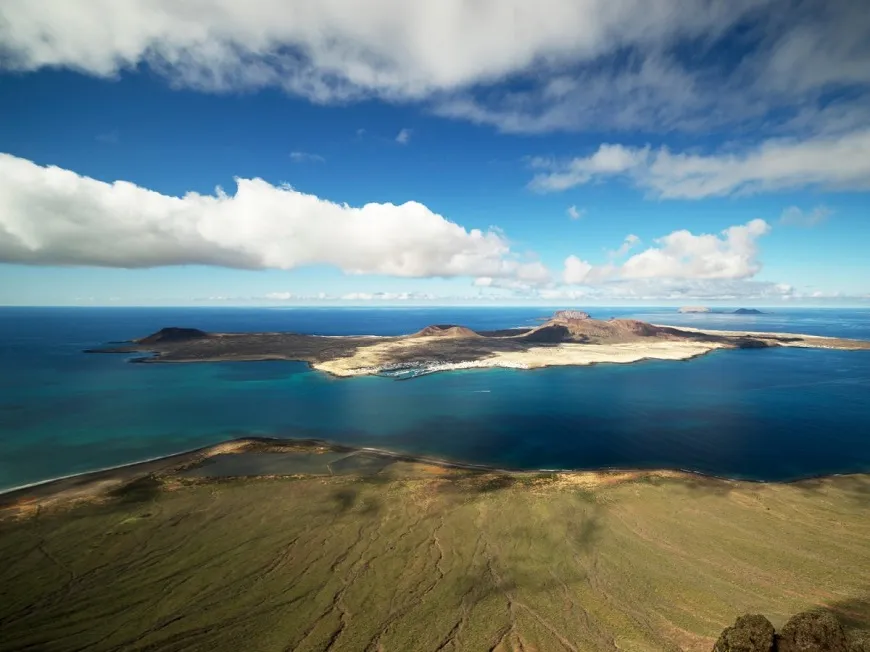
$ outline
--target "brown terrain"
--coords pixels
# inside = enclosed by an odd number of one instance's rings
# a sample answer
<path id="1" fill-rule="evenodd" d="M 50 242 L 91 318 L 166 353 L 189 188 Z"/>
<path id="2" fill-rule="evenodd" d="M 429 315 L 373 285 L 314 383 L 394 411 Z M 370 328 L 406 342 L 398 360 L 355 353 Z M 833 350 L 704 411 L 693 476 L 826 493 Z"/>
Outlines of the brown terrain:
<path id="1" fill-rule="evenodd" d="M 160 460 L 69 478 L 0 495 L 0 624 L 0 651 L 311 651 L 458 652 L 462 650 L 521 651 L 867 652 L 870 617 L 870 475 L 849 475 L 782 483 L 742 482 L 671 471 L 520 472 L 472 467 L 312 441 L 241 439 Z"/>

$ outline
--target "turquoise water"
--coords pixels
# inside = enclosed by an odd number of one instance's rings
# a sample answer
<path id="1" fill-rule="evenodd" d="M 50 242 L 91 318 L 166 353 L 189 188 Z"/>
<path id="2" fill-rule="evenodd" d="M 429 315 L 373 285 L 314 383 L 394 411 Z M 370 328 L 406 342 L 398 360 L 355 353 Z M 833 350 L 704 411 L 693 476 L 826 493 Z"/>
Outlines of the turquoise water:
<path id="1" fill-rule="evenodd" d="M 786 349 L 721 351 L 692 361 L 535 370 L 472 370 L 435 374 L 408 381 L 374 377 L 337 379 L 309 370 L 305 364 L 281 362 L 127 365 L 128 355 L 85 355 L 81 349 L 143 335 L 168 325 L 235 331 L 282 330 L 327 334 L 411 332 L 431 323 L 459 322 L 478 329 L 533 325 L 552 309 L 426 309 L 404 310 L 320 309 L 46 309 L 1 308 L 0 325 L 0 489 L 185 450 L 247 434 L 312 437 L 506 467 L 539 468 L 672 467 L 727 476 L 769 480 L 870 469 L 870 352 Z M 870 310 L 803 310 L 751 317 L 730 315 L 676 315 L 673 310 L 593 309 L 596 317 L 632 315 L 649 321 L 707 327 L 803 332 L 870 339 Z"/>

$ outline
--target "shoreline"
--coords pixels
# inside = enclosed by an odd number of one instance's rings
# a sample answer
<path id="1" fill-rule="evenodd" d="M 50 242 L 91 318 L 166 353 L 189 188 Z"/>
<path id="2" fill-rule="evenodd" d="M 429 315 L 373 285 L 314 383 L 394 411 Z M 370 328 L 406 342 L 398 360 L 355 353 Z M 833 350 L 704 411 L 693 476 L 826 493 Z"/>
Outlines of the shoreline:
<path id="1" fill-rule="evenodd" d="M 169 473 L 193 463 L 197 463 L 216 455 L 244 453 L 244 447 L 260 445 L 288 446 L 286 453 L 294 452 L 293 447 L 326 449 L 333 452 L 367 453 L 398 461 L 436 466 L 444 468 L 505 475 L 550 473 L 605 478 L 617 476 L 639 476 L 648 475 L 687 479 L 691 478 L 730 483 L 749 483 L 759 485 L 788 485 L 831 478 L 870 475 L 870 470 L 820 473 L 778 480 L 769 480 L 729 476 L 683 468 L 661 466 L 649 467 L 539 468 L 525 468 L 498 466 L 409 453 L 375 447 L 357 446 L 319 439 L 252 436 L 230 439 L 208 445 L 112 466 L 55 477 L 0 490 L 0 508 L 5 507 L 15 495 L 34 491 L 44 497 L 64 491 L 64 484 L 80 485 L 123 479 L 124 472 L 132 472 L 140 477 L 163 471 Z M 252 479 L 271 476 L 265 474 L 245 476 L 226 476 Z M 57 491 L 51 491 L 52 485 L 57 485 Z M 281 455 L 283 451 L 271 451 Z"/>

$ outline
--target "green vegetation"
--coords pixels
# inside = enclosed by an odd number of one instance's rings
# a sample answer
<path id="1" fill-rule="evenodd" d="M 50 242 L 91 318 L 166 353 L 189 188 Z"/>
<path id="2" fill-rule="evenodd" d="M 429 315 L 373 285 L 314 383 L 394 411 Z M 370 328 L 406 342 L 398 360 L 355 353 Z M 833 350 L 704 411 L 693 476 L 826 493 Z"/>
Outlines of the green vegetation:
<path id="1" fill-rule="evenodd" d="M 398 650 L 710 650 L 723 628 L 743 613 L 765 613 L 778 628 L 794 613 L 818 605 L 832 610 L 850 627 L 870 624 L 870 477 L 842 477 L 785 485 L 740 483 L 674 475 L 510 474 L 453 470 L 399 461 L 377 474 L 294 478 L 208 479 L 174 475 L 145 476 L 111 492 L 102 502 L 43 510 L 34 516 L 0 521 L 0 650 Z"/>

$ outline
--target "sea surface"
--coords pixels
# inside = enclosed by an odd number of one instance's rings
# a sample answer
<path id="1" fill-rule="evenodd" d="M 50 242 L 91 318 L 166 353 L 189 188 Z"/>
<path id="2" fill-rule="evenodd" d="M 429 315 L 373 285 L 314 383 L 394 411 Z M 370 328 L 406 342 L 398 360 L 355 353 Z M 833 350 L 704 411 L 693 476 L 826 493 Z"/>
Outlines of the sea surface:
<path id="1" fill-rule="evenodd" d="M 326 335 L 410 333 L 432 323 L 457 323 L 478 329 L 532 326 L 553 312 L 551 308 L 518 308 L 294 308 L 0 308 L 0 490 L 53 478 L 165 455 L 245 435 L 310 437 L 502 467 L 527 469 L 680 468 L 727 477 L 772 480 L 870 470 L 870 352 L 791 349 L 717 351 L 696 360 L 533 370 L 481 369 L 432 374 L 408 380 L 374 377 L 337 379 L 309 369 L 304 363 L 270 362 L 128 365 L 129 355 L 86 355 L 82 349 L 143 336 L 165 326 L 183 326 L 215 331 L 291 331 Z M 721 314 L 679 315 L 674 308 L 593 308 L 594 317 L 629 316 L 656 323 L 711 328 L 779 331 L 870 339 L 870 310 L 792 309 L 756 316 Z"/>

